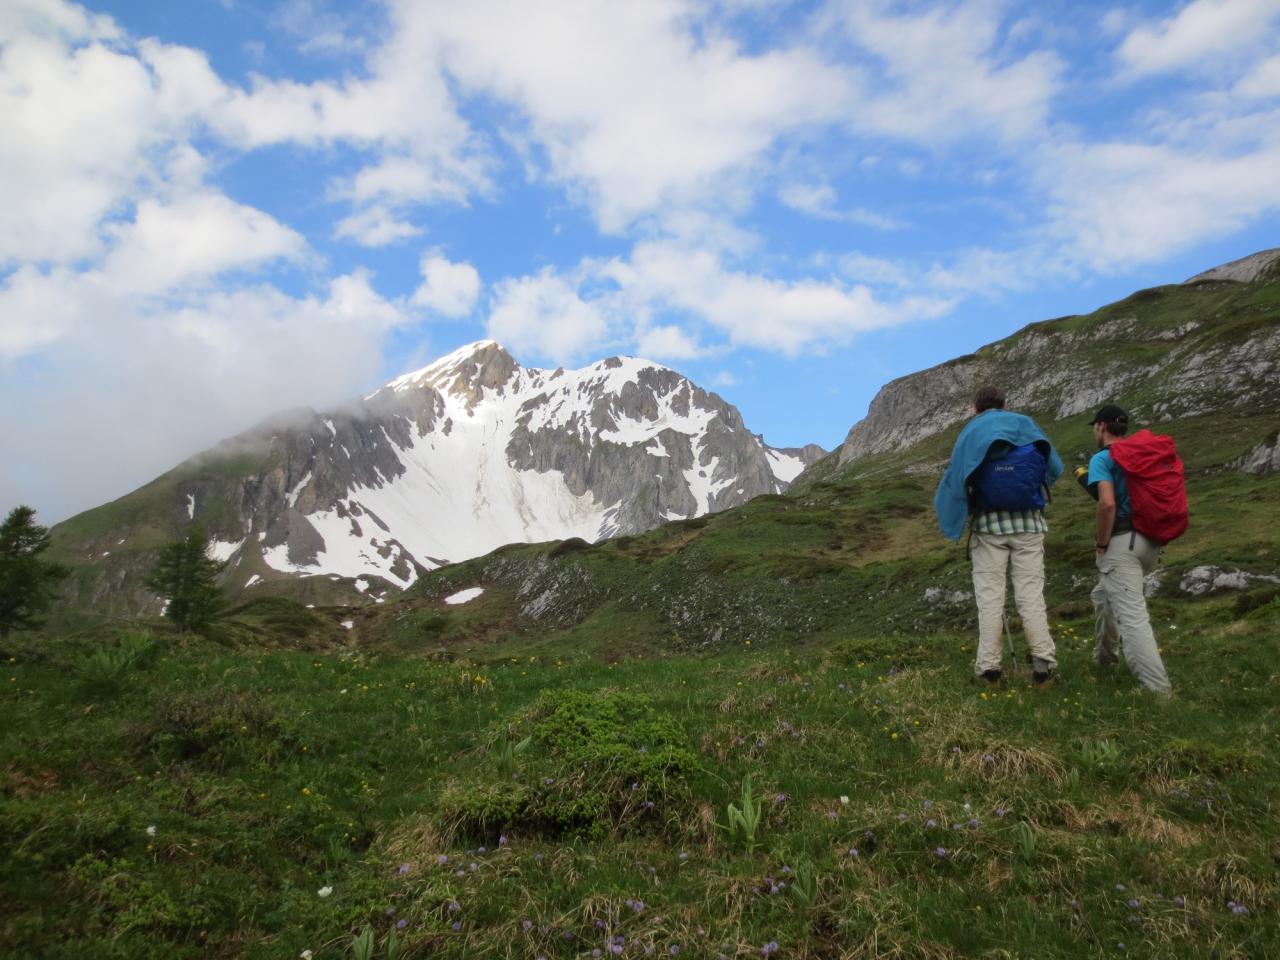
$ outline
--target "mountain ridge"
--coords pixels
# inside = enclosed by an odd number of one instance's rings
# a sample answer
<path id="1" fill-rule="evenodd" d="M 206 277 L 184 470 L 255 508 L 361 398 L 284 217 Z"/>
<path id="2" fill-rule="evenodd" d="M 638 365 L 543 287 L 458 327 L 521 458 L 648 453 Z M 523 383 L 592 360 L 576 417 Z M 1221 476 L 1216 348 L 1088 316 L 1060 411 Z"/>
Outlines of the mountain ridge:
<path id="1" fill-rule="evenodd" d="M 610 357 L 577 370 L 524 368 L 497 341 L 483 340 L 460 348 L 331 412 L 299 408 L 271 414 L 255 427 L 202 452 L 121 500 L 71 518 L 53 529 L 58 554 L 75 564 L 116 568 L 77 577 L 77 599 L 96 605 L 125 593 L 124 609 L 143 611 L 159 603 L 140 587 L 140 568 L 158 544 L 195 519 L 205 524 L 212 538 L 211 555 L 228 562 L 227 586 L 239 591 L 284 578 L 351 582 L 354 601 L 408 587 L 427 570 L 485 553 L 506 543 L 577 538 L 591 541 L 721 509 L 763 493 L 778 493 L 812 460 L 826 453 L 818 447 L 776 450 L 748 431 L 736 408 L 664 365 L 631 357 Z M 334 591 L 310 587 L 301 594 L 318 602 L 332 599 Z M 119 554 L 134 553 L 127 570 Z"/>

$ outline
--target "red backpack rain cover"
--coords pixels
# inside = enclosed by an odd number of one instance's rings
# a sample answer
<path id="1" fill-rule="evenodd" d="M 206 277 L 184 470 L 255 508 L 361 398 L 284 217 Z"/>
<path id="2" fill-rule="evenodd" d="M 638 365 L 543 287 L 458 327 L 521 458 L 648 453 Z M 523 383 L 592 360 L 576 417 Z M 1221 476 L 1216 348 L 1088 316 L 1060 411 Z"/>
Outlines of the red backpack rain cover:
<path id="1" fill-rule="evenodd" d="M 1131 437 L 1113 442 L 1109 448 L 1113 458 L 1124 472 L 1131 503 L 1133 528 L 1144 536 L 1165 545 L 1182 534 L 1188 527 L 1188 507 L 1183 464 L 1170 437 L 1153 434 L 1144 428 Z"/>

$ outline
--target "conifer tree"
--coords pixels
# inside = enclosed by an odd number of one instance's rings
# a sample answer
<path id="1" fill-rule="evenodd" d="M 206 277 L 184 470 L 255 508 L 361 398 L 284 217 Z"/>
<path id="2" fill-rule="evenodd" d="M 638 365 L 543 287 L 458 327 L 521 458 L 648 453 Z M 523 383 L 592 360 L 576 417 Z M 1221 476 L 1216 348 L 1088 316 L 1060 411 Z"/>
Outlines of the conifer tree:
<path id="1" fill-rule="evenodd" d="M 50 546 L 50 535 L 48 529 L 35 523 L 35 511 L 23 504 L 11 510 L 0 528 L 0 636 L 6 636 L 11 630 L 35 628 L 41 624 L 40 614 L 48 607 L 54 598 L 57 586 L 71 571 L 62 565 L 41 560 L 40 555 Z"/>
<path id="2" fill-rule="evenodd" d="M 208 557 L 208 538 L 203 526 L 196 524 L 190 528 L 186 537 L 161 549 L 156 565 L 145 584 L 169 601 L 164 614 L 180 630 L 198 631 L 208 626 L 223 608 L 223 597 L 215 579 L 225 564 Z"/>

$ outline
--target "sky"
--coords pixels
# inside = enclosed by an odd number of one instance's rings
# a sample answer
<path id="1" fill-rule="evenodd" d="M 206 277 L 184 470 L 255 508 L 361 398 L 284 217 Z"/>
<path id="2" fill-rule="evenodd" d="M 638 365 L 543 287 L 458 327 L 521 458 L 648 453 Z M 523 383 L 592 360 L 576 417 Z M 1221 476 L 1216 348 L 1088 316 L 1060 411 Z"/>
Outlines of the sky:
<path id="1" fill-rule="evenodd" d="M 1078 313 L 1280 243 L 1280 0 L 1192 0 L 1188 3 L 964 0 L 466 0 L 182 0 L 5 0 L 0 5 L 0 462 L 0 511 L 27 502 L 46 524 L 123 495 L 199 451 L 287 407 L 331 408 L 475 339 L 496 338 L 525 366 L 579 366 L 614 353 L 663 362 L 725 397 L 772 446 L 838 445 L 886 381 L 966 353 L 1041 319 Z"/>

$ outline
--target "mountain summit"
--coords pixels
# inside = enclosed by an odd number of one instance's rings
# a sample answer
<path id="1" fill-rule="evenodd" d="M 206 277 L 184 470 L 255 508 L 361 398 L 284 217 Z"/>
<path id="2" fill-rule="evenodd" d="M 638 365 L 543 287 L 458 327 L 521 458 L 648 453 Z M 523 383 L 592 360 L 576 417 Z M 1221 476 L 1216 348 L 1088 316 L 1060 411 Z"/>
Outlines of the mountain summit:
<path id="1" fill-rule="evenodd" d="M 192 520 L 203 522 L 214 539 L 213 555 L 228 561 L 227 586 L 240 589 L 287 577 L 353 581 L 356 590 L 408 587 L 426 570 L 486 553 L 508 543 L 580 538 L 590 542 L 736 506 L 760 494 L 780 492 L 824 450 L 775 450 L 747 430 L 737 409 L 665 366 L 632 357 L 611 357 L 577 370 L 525 368 L 498 343 L 488 340 L 467 345 L 415 372 L 401 376 L 343 410 L 321 414 L 309 409 L 285 413 L 191 460 L 126 498 L 73 518 L 55 530 L 66 559 L 100 568 L 91 580 L 96 604 L 107 595 L 130 594 L 129 609 L 146 610 L 152 602 L 137 584 L 159 532 L 170 537 Z"/>

